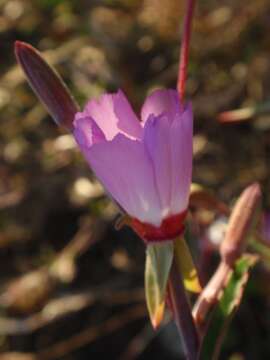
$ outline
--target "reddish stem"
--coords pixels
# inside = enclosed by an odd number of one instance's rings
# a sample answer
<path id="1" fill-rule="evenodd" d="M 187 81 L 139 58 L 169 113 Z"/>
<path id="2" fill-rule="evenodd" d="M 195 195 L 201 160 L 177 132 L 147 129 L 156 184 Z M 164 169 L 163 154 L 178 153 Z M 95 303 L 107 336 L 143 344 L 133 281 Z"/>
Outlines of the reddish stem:
<path id="1" fill-rule="evenodd" d="M 169 300 L 170 306 L 173 314 L 174 320 L 176 325 L 184 348 L 185 356 L 186 360 L 196 360 L 197 358 L 199 347 L 199 339 L 197 330 L 193 319 L 189 302 L 185 290 L 181 273 L 179 273 L 178 267 L 174 259 L 171 270 L 168 284 Z"/>
<path id="2" fill-rule="evenodd" d="M 192 20 L 195 6 L 195 1 L 197 0 L 187 0 L 187 6 L 186 15 L 184 21 L 182 40 L 180 55 L 179 66 L 177 88 L 180 98 L 180 102 L 183 103 L 185 94 L 185 87 L 186 83 L 187 71 L 189 56 L 190 39 L 191 35 L 192 24 Z"/>

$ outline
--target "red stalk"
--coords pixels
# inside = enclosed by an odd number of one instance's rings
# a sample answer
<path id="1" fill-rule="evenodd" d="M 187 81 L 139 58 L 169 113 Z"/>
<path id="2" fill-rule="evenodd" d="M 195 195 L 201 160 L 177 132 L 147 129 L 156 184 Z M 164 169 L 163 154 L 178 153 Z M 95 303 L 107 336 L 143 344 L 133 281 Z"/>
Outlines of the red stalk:
<path id="1" fill-rule="evenodd" d="M 180 102 L 183 103 L 184 101 L 187 72 L 189 56 L 190 41 L 191 35 L 192 25 L 192 21 L 195 5 L 195 0 L 187 0 L 187 6 L 186 13 L 184 21 L 182 41 L 180 54 L 179 67 L 177 86 L 177 88 L 180 98 Z"/>

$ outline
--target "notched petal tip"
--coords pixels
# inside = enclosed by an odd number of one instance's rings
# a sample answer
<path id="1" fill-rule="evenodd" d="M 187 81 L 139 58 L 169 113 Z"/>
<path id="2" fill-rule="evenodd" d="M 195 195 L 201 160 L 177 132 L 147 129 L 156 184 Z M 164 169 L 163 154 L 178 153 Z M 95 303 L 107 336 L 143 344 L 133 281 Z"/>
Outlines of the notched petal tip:
<path id="1" fill-rule="evenodd" d="M 141 125 L 138 119 L 133 111 L 131 106 L 128 100 L 122 91 L 118 90 L 117 92 L 113 93 L 106 93 L 100 96 L 96 99 L 92 99 L 85 105 L 84 111 L 85 115 L 90 115 L 97 123 L 104 133 L 107 140 L 113 139 L 118 133 L 122 133 L 131 138 L 140 138 L 142 130 Z"/>
<path id="2" fill-rule="evenodd" d="M 173 89 L 157 89 L 150 94 L 146 99 L 142 107 L 141 112 L 141 117 L 144 124 L 148 118 L 152 114 L 158 116 L 164 113 L 168 114 L 172 119 L 176 113 L 180 111 L 180 104 L 177 91 Z"/>
<path id="3" fill-rule="evenodd" d="M 84 148 L 88 148 L 88 149 L 93 145 L 100 142 L 105 141 L 105 137 L 103 132 L 92 118 L 88 116 L 88 117 L 83 116 L 83 114 L 79 112 L 75 115 L 75 119 L 73 122 L 74 130 L 73 128 L 73 133 L 78 145 Z"/>
<path id="4" fill-rule="evenodd" d="M 73 120 L 75 115 L 79 110 L 79 106 L 73 98 L 64 82 L 54 68 L 48 64 L 39 52 L 30 44 L 20 41 L 16 41 L 14 46 L 15 50 L 15 55 L 18 63 L 23 70 L 32 88 L 41 101 L 45 106 L 57 124 L 65 127 L 71 131 L 73 128 Z"/>

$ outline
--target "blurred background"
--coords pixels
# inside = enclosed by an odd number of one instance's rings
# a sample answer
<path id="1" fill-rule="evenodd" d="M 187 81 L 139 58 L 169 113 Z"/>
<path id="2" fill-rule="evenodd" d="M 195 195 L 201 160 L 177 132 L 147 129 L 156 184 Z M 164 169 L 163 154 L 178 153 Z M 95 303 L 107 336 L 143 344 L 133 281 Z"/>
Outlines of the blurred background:
<path id="1" fill-rule="evenodd" d="M 57 127 L 37 100 L 15 62 L 13 46 L 15 40 L 27 41 L 44 53 L 49 63 L 54 65 L 68 84 L 76 99 L 83 106 L 88 99 L 121 87 L 128 96 L 137 113 L 147 93 L 157 87 L 175 87 L 177 74 L 181 27 L 185 6 L 184 0 L 87 0 L 0 0 L 0 343 L 1 359 L 19 360 L 50 359 L 97 359 L 105 355 L 112 359 L 180 359 L 181 354 L 175 329 L 168 316 L 164 326 L 156 334 L 152 330 L 147 317 L 143 287 L 144 245 L 130 229 L 124 228 L 117 232 L 113 227 L 118 211 L 106 197 L 77 149 L 72 137 Z M 198 1 L 191 45 L 190 74 L 187 85 L 188 98 L 192 99 L 195 114 L 194 165 L 193 180 L 211 189 L 218 198 L 229 205 L 245 186 L 259 180 L 263 187 L 265 211 L 270 207 L 270 0 L 205 0 Z M 270 272 L 270 254 L 265 252 L 265 261 L 258 265 L 253 273 L 242 304 L 229 330 L 220 359 L 270 359 Z M 207 228 L 217 217 L 215 213 L 201 208 L 199 212 L 200 231 L 196 231 L 195 256 L 199 266 L 203 264 L 203 274 L 205 281 L 210 277 L 218 261 L 214 246 L 205 245 Z M 249 108 L 241 122 L 221 124 L 217 120 L 220 112 L 239 108 Z M 191 228 L 199 225 L 191 222 Z"/>

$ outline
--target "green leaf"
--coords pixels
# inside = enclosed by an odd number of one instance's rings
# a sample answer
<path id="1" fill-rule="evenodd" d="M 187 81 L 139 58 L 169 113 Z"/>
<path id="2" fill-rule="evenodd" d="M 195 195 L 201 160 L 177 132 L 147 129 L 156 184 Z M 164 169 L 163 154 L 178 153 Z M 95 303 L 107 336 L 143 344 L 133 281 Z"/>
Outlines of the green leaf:
<path id="1" fill-rule="evenodd" d="M 193 259 L 188 246 L 186 243 L 185 239 L 182 237 L 175 240 L 175 256 L 178 267 L 184 282 L 185 288 L 191 292 L 196 293 L 201 292 L 201 287 L 196 267 L 193 261 Z"/>
<path id="2" fill-rule="evenodd" d="M 165 300 L 167 283 L 172 263 L 174 252 L 174 246 L 173 242 L 165 242 L 167 243 L 160 244 L 148 245 L 146 252 L 145 280 L 145 288 L 146 300 L 149 313 L 152 324 L 155 329 L 159 326 L 163 318 L 165 304 Z"/>
<path id="3" fill-rule="evenodd" d="M 203 339 L 200 351 L 199 360 L 217 360 L 223 340 L 226 334 L 229 324 L 238 308 L 241 302 L 244 290 L 248 280 L 250 268 L 254 266 L 258 258 L 255 255 L 245 254 L 237 261 L 234 268 L 229 281 L 219 301 L 214 310 L 210 319 L 206 333 Z"/>
<path id="4" fill-rule="evenodd" d="M 270 249 L 269 245 L 265 242 L 262 241 L 261 242 L 259 237 L 255 237 L 250 239 L 250 247 L 258 254 L 259 254 L 264 265 L 269 269 L 270 269 Z"/>

